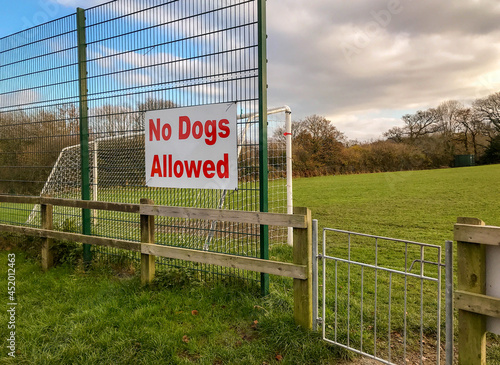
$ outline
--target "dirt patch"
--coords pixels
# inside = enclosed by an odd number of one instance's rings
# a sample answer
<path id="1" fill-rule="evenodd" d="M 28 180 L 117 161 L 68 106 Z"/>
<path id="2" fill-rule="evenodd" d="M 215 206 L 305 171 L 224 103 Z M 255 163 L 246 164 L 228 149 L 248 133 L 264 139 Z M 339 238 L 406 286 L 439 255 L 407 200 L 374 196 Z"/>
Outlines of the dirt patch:
<path id="1" fill-rule="evenodd" d="M 0 234 L 0 250 L 6 251 L 10 251 L 16 247 L 15 238 L 7 234 Z"/>
<path id="2" fill-rule="evenodd" d="M 198 362 L 198 361 L 201 357 L 201 355 L 197 354 L 198 353 L 193 354 L 186 350 L 177 354 L 177 355 L 179 358 L 187 360 L 191 362 Z"/>
<path id="3" fill-rule="evenodd" d="M 403 358 L 402 350 L 401 348 L 396 350 L 394 346 L 403 346 L 400 344 L 391 346 L 392 351 L 391 362 L 396 363 L 394 364 L 409 365 L 420 364 L 422 359 L 422 364 L 426 364 L 433 365 L 437 363 L 436 339 L 430 338 L 426 338 L 424 335 L 422 353 L 420 352 L 420 348 L 415 349 L 411 348 L 407 348 L 406 353 L 406 359 Z M 382 362 L 360 355 L 356 359 L 349 361 L 342 361 L 337 364 L 341 365 L 378 365 Z M 444 364 L 445 362 L 445 350 L 444 343 L 440 350 L 440 362 Z M 388 358 L 386 354 L 380 355 L 379 356 L 384 359 Z"/>

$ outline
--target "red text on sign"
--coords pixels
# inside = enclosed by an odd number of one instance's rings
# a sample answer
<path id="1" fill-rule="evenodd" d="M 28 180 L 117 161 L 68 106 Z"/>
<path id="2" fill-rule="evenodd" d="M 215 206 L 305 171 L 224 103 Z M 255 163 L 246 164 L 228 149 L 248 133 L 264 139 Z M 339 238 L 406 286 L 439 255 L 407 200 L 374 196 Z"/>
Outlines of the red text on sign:
<path id="1" fill-rule="evenodd" d="M 154 119 L 149 119 L 149 141 L 153 141 L 153 134 L 155 140 L 158 141 L 160 140 L 160 135 L 163 140 L 167 141 L 171 138 L 172 130 L 170 124 L 166 123 L 162 126 L 161 127 L 160 118 L 157 118 L 156 123 L 152 120 Z"/>
<path id="2" fill-rule="evenodd" d="M 150 177 L 173 177 L 180 178 L 184 176 L 188 178 L 199 178 L 202 174 L 206 178 L 213 178 L 216 174 L 220 179 L 225 179 L 229 178 L 229 157 L 227 153 L 224 153 L 222 159 L 216 162 L 211 160 L 175 160 L 171 154 L 167 155 L 154 155 L 152 165 Z"/>
<path id="3" fill-rule="evenodd" d="M 227 119 L 222 119 L 217 122 L 216 120 L 207 120 L 204 124 L 199 121 L 192 123 L 189 117 L 185 116 L 181 116 L 179 119 L 179 140 L 188 139 L 192 135 L 195 139 L 199 139 L 206 135 L 205 142 L 208 145 L 214 145 L 217 140 L 217 135 L 221 138 L 226 138 L 230 135 L 229 122 Z"/>
<path id="4" fill-rule="evenodd" d="M 216 119 L 208 120 L 204 123 L 197 121 L 192 123 L 189 117 L 185 116 L 179 116 L 178 132 L 178 140 L 187 140 L 190 136 L 197 140 L 205 136 L 204 140 L 207 145 L 212 146 L 217 142 L 217 138 L 228 138 L 230 134 L 229 121 L 226 119 L 222 119 L 218 121 Z M 149 118 L 149 141 L 161 141 L 159 140 L 168 141 L 172 136 L 172 126 L 168 123 L 162 124 L 159 117 L 155 121 Z"/>

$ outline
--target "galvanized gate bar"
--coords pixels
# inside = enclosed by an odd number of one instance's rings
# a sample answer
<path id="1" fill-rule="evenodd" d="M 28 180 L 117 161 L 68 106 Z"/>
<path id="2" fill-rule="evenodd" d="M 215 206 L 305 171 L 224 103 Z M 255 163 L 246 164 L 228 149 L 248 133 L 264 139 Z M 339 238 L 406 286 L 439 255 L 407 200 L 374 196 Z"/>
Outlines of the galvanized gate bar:
<path id="1" fill-rule="evenodd" d="M 391 269 L 376 265 L 372 265 L 359 262 L 347 259 L 342 259 L 327 255 L 325 255 L 321 258 L 333 260 L 351 265 L 352 264 L 367 268 L 372 268 L 377 270 L 381 270 L 387 272 L 391 274 L 399 274 L 420 279 L 427 280 L 435 282 L 439 282 L 440 279 L 427 276 L 423 274 L 414 274 L 407 272 Z"/>
<path id="2" fill-rule="evenodd" d="M 317 331 L 318 319 L 318 257 L 318 220 L 313 218 L 312 223 L 312 284 L 313 306 L 313 331 Z"/>
<path id="3" fill-rule="evenodd" d="M 436 344 L 435 348 L 436 364 L 440 364 L 441 322 L 441 269 L 443 265 L 441 259 L 441 246 L 423 243 L 328 228 L 323 228 L 322 255 L 312 255 L 316 262 L 322 259 L 322 317 L 317 319 L 322 323 L 322 337 L 325 341 L 386 364 L 396 364 L 401 354 L 405 360 L 408 355 L 407 343 L 410 339 L 408 329 L 410 325 L 418 326 L 420 364 L 424 361 L 424 318 L 428 312 L 423 310 L 425 306 L 424 287 L 427 282 L 437 286 L 437 294 L 430 294 L 436 302 L 434 314 L 436 335 Z M 374 239 L 374 263 L 362 262 L 353 257 L 354 244 L 352 240 L 354 236 Z M 389 268 L 383 265 L 385 242 L 403 244 L 404 256 L 399 263 L 393 262 Z M 327 231 L 347 236 L 343 245 L 343 258 L 328 254 L 326 245 Z M 327 261 L 331 261 L 334 265 L 332 274 L 334 282 L 333 297 L 333 306 L 328 307 L 332 311 L 333 327 L 329 324 L 326 316 L 328 291 L 326 287 L 328 282 Z M 408 302 L 412 287 L 418 291 L 419 302 Z M 404 299 L 393 295 L 398 285 L 404 286 Z M 339 311 L 340 294 L 346 303 L 344 318 Z M 371 306 L 364 303 L 367 296 L 364 292 L 372 287 Z M 373 271 L 374 283 L 368 286 L 366 269 Z M 367 349 L 365 345 L 365 335 L 373 340 L 373 349 Z M 379 352 L 380 336 L 386 337 L 384 351 Z M 382 326 L 386 329 L 378 330 L 377 325 L 382 320 L 385 315 L 388 321 Z M 403 339 L 392 343 L 397 337 L 397 328 L 401 328 Z M 409 272 L 418 261 L 421 270 L 417 273 Z M 430 250 L 437 262 L 425 258 L 425 253 Z M 425 269 L 425 264 L 435 266 L 430 276 Z M 369 314 L 369 310 L 373 316 L 373 323 L 367 323 L 365 316 Z M 400 341 L 402 346 L 398 356 L 393 350 Z M 404 313 L 392 302 L 397 299 L 401 304 Z M 409 283 L 408 279 L 418 280 L 417 288 Z M 418 324 L 412 318 L 411 314 L 419 313 Z M 379 280 L 385 280 L 387 286 L 380 287 Z M 387 292 L 388 298 L 382 301 L 381 294 Z M 327 334 L 327 328 L 332 330 L 333 339 Z M 418 255 L 415 260 L 410 259 L 410 255 Z M 404 264 L 404 270 L 394 266 Z M 370 328 L 370 334 L 365 333 L 365 327 Z M 356 289 L 359 285 L 360 293 L 356 296 Z M 420 309 L 411 310 L 417 304 Z M 353 323 L 360 323 L 358 329 Z M 379 310 L 383 317 L 378 318 Z M 396 280 L 395 274 L 402 280 Z M 341 287 L 345 283 L 347 290 Z M 395 321 L 400 317 L 401 323 Z M 340 326 L 344 323 L 346 328 Z"/>

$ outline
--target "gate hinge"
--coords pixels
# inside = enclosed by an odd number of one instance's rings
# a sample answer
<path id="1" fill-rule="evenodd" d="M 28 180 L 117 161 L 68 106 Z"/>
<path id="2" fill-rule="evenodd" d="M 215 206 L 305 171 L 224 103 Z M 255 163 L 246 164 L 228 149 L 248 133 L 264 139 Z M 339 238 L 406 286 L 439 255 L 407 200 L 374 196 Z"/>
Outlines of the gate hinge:
<path id="1" fill-rule="evenodd" d="M 319 317 L 317 318 L 316 319 L 316 323 L 318 324 L 322 324 L 323 322 L 323 318 Z"/>

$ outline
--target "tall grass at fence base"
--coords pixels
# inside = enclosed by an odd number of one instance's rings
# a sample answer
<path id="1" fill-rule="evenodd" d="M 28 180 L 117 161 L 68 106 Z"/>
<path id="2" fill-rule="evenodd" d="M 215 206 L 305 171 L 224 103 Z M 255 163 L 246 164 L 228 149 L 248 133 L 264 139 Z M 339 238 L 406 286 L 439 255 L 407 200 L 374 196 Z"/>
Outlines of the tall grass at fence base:
<path id="1" fill-rule="evenodd" d="M 346 358 L 348 354 L 320 341 L 318 334 L 305 332 L 294 324 L 291 297 L 291 281 L 277 277 L 267 297 L 258 296 L 259 287 L 244 280 L 232 279 L 208 282 L 195 277 L 196 274 L 177 269 L 159 274 L 156 281 L 150 286 L 141 288 L 139 274 L 123 276 L 99 266 L 86 272 L 68 264 L 60 265 L 42 274 L 39 262 L 26 258 L 24 253 L 16 252 L 16 277 L 18 290 L 17 341 L 16 345 L 19 352 L 15 359 L 9 359 L 5 347 L 0 352 L 0 363 L 25 364 L 67 363 L 90 364 L 104 363 L 123 364 L 215 364 L 300 364 L 335 363 L 339 357 Z M 6 263 L 7 251 L 1 251 L 0 260 Z M 2 338 L 7 335 L 7 327 L 1 326 L 0 331 Z M 6 278 L 2 275 L 0 285 L 4 285 Z"/>

